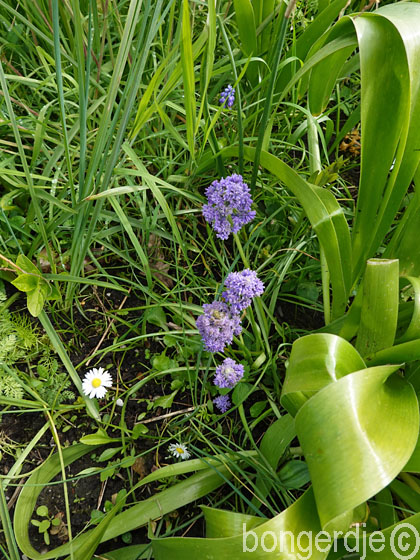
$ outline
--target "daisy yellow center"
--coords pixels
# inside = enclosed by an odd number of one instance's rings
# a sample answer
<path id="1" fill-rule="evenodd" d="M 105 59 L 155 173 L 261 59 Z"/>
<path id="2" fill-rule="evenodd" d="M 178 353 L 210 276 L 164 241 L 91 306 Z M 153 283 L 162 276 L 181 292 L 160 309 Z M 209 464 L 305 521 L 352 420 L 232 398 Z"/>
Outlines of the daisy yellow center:
<path id="1" fill-rule="evenodd" d="M 92 381 L 92 386 L 95 388 L 97 388 L 101 386 L 102 382 L 100 378 L 94 378 Z"/>
<path id="2" fill-rule="evenodd" d="M 177 446 L 176 451 L 181 454 L 184 453 L 184 449 L 180 447 L 178 447 Z"/>

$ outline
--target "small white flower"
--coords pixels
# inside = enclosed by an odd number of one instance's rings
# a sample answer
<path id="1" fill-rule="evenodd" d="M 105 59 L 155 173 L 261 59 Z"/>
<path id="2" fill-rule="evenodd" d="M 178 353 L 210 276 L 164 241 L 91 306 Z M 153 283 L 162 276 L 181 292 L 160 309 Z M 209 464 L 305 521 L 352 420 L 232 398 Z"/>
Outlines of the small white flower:
<path id="1" fill-rule="evenodd" d="M 82 387 L 84 394 L 91 398 L 97 397 L 98 398 L 103 398 L 107 391 L 107 387 L 111 387 L 112 383 L 112 378 L 110 374 L 102 367 L 98 369 L 94 368 L 87 372 L 83 380 Z"/>
<path id="2" fill-rule="evenodd" d="M 187 459 L 190 457 L 190 453 L 189 453 L 186 445 L 184 444 L 180 444 L 176 443 L 178 444 L 170 444 L 168 448 L 169 451 L 174 457 L 183 459 Z"/>
<path id="3" fill-rule="evenodd" d="M 116 405 L 120 407 L 122 407 L 124 405 L 124 401 L 123 400 L 119 398 L 119 399 L 116 400 Z"/>

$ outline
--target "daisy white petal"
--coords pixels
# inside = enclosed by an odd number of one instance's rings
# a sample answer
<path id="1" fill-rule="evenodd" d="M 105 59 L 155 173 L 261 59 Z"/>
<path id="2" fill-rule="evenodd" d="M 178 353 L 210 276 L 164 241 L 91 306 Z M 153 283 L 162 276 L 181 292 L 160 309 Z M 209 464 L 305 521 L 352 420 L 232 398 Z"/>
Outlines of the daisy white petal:
<path id="1" fill-rule="evenodd" d="M 169 451 L 174 457 L 184 459 L 182 460 L 187 459 L 191 456 L 185 444 L 177 443 L 175 444 L 170 444 L 168 448 Z"/>
<path id="2" fill-rule="evenodd" d="M 112 378 L 110 374 L 103 368 L 94 368 L 87 372 L 84 379 L 83 378 L 82 387 L 83 393 L 90 398 L 103 398 L 107 391 L 107 387 L 112 387 Z"/>

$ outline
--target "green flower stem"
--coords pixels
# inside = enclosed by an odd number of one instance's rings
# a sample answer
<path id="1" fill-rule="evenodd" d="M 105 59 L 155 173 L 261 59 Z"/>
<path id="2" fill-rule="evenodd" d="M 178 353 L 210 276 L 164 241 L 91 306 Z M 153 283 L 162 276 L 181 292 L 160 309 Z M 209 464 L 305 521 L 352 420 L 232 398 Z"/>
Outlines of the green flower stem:
<path id="1" fill-rule="evenodd" d="M 235 62 L 232 50 L 223 24 L 223 20 L 219 17 L 220 28 L 222 33 L 223 39 L 225 43 L 228 53 L 231 64 L 235 82 L 236 90 L 235 92 L 236 96 L 237 108 L 238 140 L 239 149 L 238 152 L 238 162 L 239 174 L 243 175 L 244 164 L 243 141 L 243 132 L 241 99 L 241 95 L 237 71 Z"/>
<path id="2" fill-rule="evenodd" d="M 261 327 L 260 329 L 256 323 L 252 309 L 249 309 L 249 315 L 254 334 L 256 335 L 258 342 L 258 348 L 263 347 L 265 345 L 268 357 L 271 355 L 271 350 L 267 335 L 268 331 L 268 324 L 265 312 L 264 311 L 260 297 L 255 297 L 255 308 L 258 320 Z M 234 239 L 240 255 L 245 267 L 250 268 L 249 262 L 246 256 L 241 242 L 238 235 L 234 233 Z"/>

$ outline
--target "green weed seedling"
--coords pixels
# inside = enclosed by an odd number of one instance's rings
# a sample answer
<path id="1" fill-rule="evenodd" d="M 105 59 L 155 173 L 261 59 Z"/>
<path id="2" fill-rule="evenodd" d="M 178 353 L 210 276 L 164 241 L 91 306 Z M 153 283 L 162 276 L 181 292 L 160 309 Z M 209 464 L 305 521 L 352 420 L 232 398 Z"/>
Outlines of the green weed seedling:
<path id="1" fill-rule="evenodd" d="M 46 545 L 50 545 L 50 538 L 49 531 L 51 527 L 58 527 L 61 523 L 61 519 L 60 519 L 49 514 L 48 507 L 44 505 L 40 505 L 36 510 L 36 514 L 43 519 L 41 520 L 35 519 L 31 519 L 32 525 L 38 527 L 38 532 L 43 535 L 44 541 Z"/>

